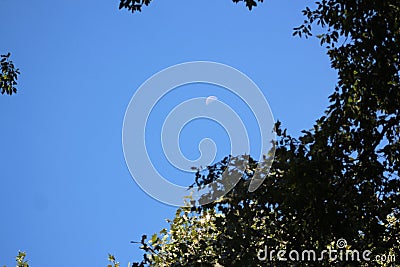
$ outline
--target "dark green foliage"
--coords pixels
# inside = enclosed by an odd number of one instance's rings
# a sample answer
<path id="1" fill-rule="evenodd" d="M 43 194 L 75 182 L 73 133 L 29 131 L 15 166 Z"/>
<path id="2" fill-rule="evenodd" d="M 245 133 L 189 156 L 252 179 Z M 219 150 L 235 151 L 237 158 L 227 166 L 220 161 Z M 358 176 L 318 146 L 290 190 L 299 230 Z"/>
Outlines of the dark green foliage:
<path id="1" fill-rule="evenodd" d="M 132 12 L 133 13 L 137 11 L 141 12 L 141 9 L 143 5 L 149 6 L 151 0 L 120 0 L 119 9 L 125 8 Z"/>
<path id="2" fill-rule="evenodd" d="M 338 73 L 338 82 L 330 98 L 330 105 L 323 116 L 317 120 L 313 128 L 305 132 L 297 139 L 290 136 L 277 124 L 276 130 L 278 137 L 274 162 L 268 176 L 261 187 L 253 193 L 248 193 L 248 185 L 256 167 L 256 162 L 250 162 L 249 168 L 236 187 L 218 202 L 204 206 L 180 209 L 171 223 L 171 231 L 164 230 L 149 241 L 142 240 L 142 248 L 146 254 L 142 265 L 159 266 L 211 266 L 218 263 L 224 266 L 265 266 L 270 263 L 260 261 L 257 257 L 257 251 L 266 245 L 270 248 L 301 251 L 305 249 L 322 250 L 334 246 L 334 242 L 341 238 L 346 239 L 351 248 L 359 251 L 372 250 L 371 259 L 376 255 L 395 255 L 397 262 L 369 262 L 371 266 L 394 266 L 400 263 L 400 99 L 399 77 L 400 55 L 400 0 L 379 1 L 325 0 L 317 3 L 314 9 L 308 7 L 302 12 L 305 16 L 304 24 L 294 29 L 294 35 L 310 37 L 315 24 L 322 26 L 322 33 L 317 36 L 326 47 L 332 66 Z M 206 187 L 210 180 L 215 180 L 226 167 L 227 160 L 208 168 L 206 173 L 196 175 L 196 184 Z M 360 262 L 326 261 L 293 263 L 302 266 L 360 266 Z M 194 231 L 206 231 L 200 240 L 194 243 L 191 236 Z M 214 214 L 213 219 L 204 225 L 199 223 L 209 213 Z M 288 262 L 275 261 L 272 266 L 288 266 Z M 172 236 L 177 229 L 183 229 L 181 235 Z M 207 253 L 198 253 L 206 248 Z"/>
<path id="3" fill-rule="evenodd" d="M 23 252 L 20 251 L 16 257 L 16 265 L 17 263 L 16 267 L 29 267 L 28 261 L 26 259 L 25 261 L 26 254 L 27 253 Z M 4 267 L 6 267 L 5 265 Z"/>
<path id="4" fill-rule="evenodd" d="M 10 59 L 10 53 L 6 54 L 8 55 L 0 55 L 1 59 L 0 61 L 1 65 L 0 82 L 0 86 L 1 94 L 5 93 L 9 95 L 13 95 L 12 94 L 17 92 L 16 88 L 18 75 L 20 74 L 19 69 L 15 68 L 14 64 L 13 63 Z"/>
<path id="5" fill-rule="evenodd" d="M 142 10 L 143 5 L 148 6 L 152 0 L 120 0 L 119 9 L 127 9 L 133 13 L 138 11 L 141 12 Z M 263 2 L 263 0 L 256 0 L 258 1 L 252 0 L 231 0 L 235 3 L 241 2 L 245 2 L 246 6 L 249 10 L 252 10 L 252 8 L 257 6 L 257 3 L 258 2 Z"/>
<path id="6" fill-rule="evenodd" d="M 249 10 L 252 10 L 252 8 L 257 6 L 257 3 L 258 2 L 263 2 L 263 0 L 256 0 L 258 1 L 256 2 L 255 0 L 231 0 L 235 3 L 241 2 L 245 2 L 246 6 Z"/>

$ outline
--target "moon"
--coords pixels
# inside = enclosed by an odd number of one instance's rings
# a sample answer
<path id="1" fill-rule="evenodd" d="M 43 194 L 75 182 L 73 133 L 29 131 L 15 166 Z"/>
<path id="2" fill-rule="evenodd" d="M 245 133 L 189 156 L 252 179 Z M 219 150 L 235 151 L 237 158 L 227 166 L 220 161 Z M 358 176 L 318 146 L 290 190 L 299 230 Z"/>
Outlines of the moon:
<path id="1" fill-rule="evenodd" d="M 214 101 L 218 99 L 216 96 L 208 96 L 206 99 L 206 105 L 207 105 Z"/>

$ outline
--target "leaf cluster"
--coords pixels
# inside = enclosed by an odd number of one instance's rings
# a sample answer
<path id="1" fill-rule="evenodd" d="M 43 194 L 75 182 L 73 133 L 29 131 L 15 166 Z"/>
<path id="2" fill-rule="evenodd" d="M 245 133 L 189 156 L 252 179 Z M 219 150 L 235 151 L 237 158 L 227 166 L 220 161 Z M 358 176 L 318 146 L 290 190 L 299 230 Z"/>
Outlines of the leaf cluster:
<path id="1" fill-rule="evenodd" d="M 120 0 L 119 9 L 127 9 L 127 10 L 132 12 L 133 13 L 137 12 L 141 12 L 143 6 L 148 6 L 152 0 Z M 231 0 L 235 3 L 244 2 L 247 8 L 250 10 L 257 6 L 257 2 L 263 2 L 263 0 L 256 0 L 258 1 L 252 0 Z"/>
<path id="2" fill-rule="evenodd" d="M 5 93 L 9 95 L 13 95 L 12 94 L 17 92 L 16 86 L 17 84 L 18 75 L 20 74 L 19 69 L 15 67 L 13 63 L 10 59 L 11 54 L 9 53 L 5 55 L 1 55 L 0 63 L 1 67 L 0 80 L 0 86 L 1 94 Z"/>
<path id="3" fill-rule="evenodd" d="M 28 261 L 26 259 L 25 261 L 26 253 L 24 252 L 19 251 L 18 255 L 16 257 L 16 265 L 17 263 L 16 267 L 29 267 Z M 4 267 L 6 267 L 5 265 Z"/>

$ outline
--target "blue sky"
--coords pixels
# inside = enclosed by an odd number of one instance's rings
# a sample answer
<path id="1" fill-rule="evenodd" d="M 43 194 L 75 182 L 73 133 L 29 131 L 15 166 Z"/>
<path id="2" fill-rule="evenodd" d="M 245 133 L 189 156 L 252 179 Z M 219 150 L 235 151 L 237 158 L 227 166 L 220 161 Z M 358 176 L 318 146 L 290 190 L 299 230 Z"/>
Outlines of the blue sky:
<path id="1" fill-rule="evenodd" d="M 175 208 L 161 203 L 146 195 L 133 180 L 125 164 L 121 141 L 122 125 L 126 108 L 136 89 L 148 78 L 164 68 L 187 61 L 204 60 L 227 64 L 245 73 L 260 87 L 268 101 L 273 113 L 293 135 L 298 135 L 301 130 L 310 128 L 328 104 L 328 96 L 333 90 L 336 78 L 323 49 L 315 37 L 308 40 L 292 37 L 292 28 L 303 22 L 301 12 L 307 1 L 267 1 L 250 12 L 241 4 L 235 4 L 228 0 L 203 0 L 199 1 L 157 0 L 139 14 L 118 10 L 118 0 L 102 1 L 86 0 L 54 1 L 0 0 L 2 23 L 0 53 L 11 52 L 13 61 L 21 70 L 17 94 L 13 96 L 0 96 L 0 216 L 0 265 L 14 266 L 14 257 L 19 250 L 27 251 L 32 266 L 107 266 L 107 253 L 114 253 L 123 266 L 142 257 L 138 247 L 128 242 L 139 239 L 143 233 L 151 234 L 166 226 L 165 219 L 173 217 Z M 234 100 L 210 86 L 191 86 L 177 93 L 179 97 L 167 96 L 154 113 L 151 128 L 156 130 L 167 112 L 181 101 L 192 97 L 219 94 L 219 99 L 229 102 Z M 218 136 L 225 147 L 224 132 L 217 126 L 198 121 L 182 132 L 182 151 L 189 157 L 196 157 L 197 149 L 193 141 L 208 136 Z M 154 162 L 168 175 L 169 169 L 155 144 L 150 150 L 155 158 Z M 224 154 L 226 150 L 220 149 L 217 157 Z"/>

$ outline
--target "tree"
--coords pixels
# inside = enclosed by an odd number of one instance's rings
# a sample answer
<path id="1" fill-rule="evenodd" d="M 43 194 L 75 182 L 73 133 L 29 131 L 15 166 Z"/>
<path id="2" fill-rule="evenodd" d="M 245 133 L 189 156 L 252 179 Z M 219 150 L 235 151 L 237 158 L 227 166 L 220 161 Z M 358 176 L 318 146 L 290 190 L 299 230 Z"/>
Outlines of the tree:
<path id="1" fill-rule="evenodd" d="M 19 69 L 15 67 L 13 63 L 10 59 L 11 54 L 9 52 L 8 54 L 0 56 L 1 58 L 0 63 L 1 63 L 0 84 L 1 94 L 5 93 L 9 95 L 13 95 L 12 94 L 17 92 L 16 86 L 17 84 L 18 75 L 20 74 Z"/>
<path id="2" fill-rule="evenodd" d="M 26 254 L 27 253 L 23 252 L 20 251 L 16 257 L 16 263 L 17 263 L 16 267 L 29 267 L 28 261 L 26 259 L 25 261 Z M 6 267 L 5 265 L 4 267 Z"/>
<path id="3" fill-rule="evenodd" d="M 335 242 L 345 239 L 348 245 L 340 249 L 352 248 L 361 251 L 371 251 L 370 259 L 378 255 L 393 255 L 397 258 L 394 264 L 399 263 L 400 253 L 400 95 L 399 84 L 400 42 L 400 4 L 399 0 L 376 1 L 324 0 L 316 3 L 314 8 L 306 7 L 303 11 L 305 18 L 304 24 L 294 29 L 294 35 L 310 37 L 315 26 L 321 26 L 322 33 L 316 36 L 326 48 L 332 66 L 338 73 L 338 81 L 324 116 L 318 119 L 312 129 L 303 132 L 299 138 L 290 137 L 278 122 L 276 126 L 277 137 L 275 159 L 268 177 L 257 191 L 250 193 L 246 190 L 258 163 L 253 160 L 237 186 L 219 201 L 205 206 L 186 207 L 179 209 L 168 230 L 163 230 L 149 240 L 144 237 L 140 242 L 145 253 L 143 261 L 132 266 L 211 266 L 216 263 L 226 266 L 264 266 L 265 262 L 260 261 L 258 253 L 266 246 L 270 249 L 292 251 L 335 249 Z M 224 160 L 219 163 L 209 167 L 206 173 L 197 172 L 196 184 L 204 188 L 212 180 L 216 180 L 227 166 Z M 360 266 L 354 258 L 333 260 L 326 257 L 318 262 L 304 260 L 301 265 L 329 266 L 336 265 Z M 135 12 L 126 3 L 135 3 L 148 5 L 150 1 L 121 1 L 121 6 Z M 287 262 L 280 262 L 276 253 L 270 260 L 277 266 L 287 266 Z M 373 261 L 372 265 L 390 266 L 386 261 Z M 200 223 L 209 214 L 213 214 L 212 220 L 204 224 Z M 207 253 L 199 254 L 202 249 Z"/>
<path id="4" fill-rule="evenodd" d="M 148 6 L 152 0 L 120 0 L 119 9 L 126 9 L 132 12 L 133 13 L 137 12 L 141 12 L 143 6 Z M 257 6 L 257 3 L 258 2 L 263 2 L 263 0 L 256 0 L 258 1 L 252 0 L 231 0 L 235 3 L 241 2 L 245 2 L 246 6 L 249 10 L 252 10 L 252 8 Z"/>

